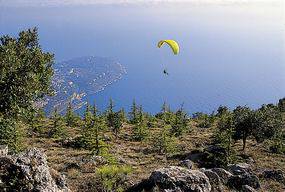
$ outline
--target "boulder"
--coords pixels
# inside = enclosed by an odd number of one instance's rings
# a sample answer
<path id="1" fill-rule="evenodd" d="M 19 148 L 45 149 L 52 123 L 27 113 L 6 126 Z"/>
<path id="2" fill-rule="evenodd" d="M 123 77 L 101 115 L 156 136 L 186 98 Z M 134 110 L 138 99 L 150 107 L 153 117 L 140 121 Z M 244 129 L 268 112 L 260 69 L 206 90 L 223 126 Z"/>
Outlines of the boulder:
<path id="1" fill-rule="evenodd" d="M 280 183 L 283 183 L 285 186 L 285 173 L 283 172 L 281 171 L 283 170 L 265 170 L 262 174 L 262 176 L 266 179 L 271 179 L 276 181 Z"/>
<path id="2" fill-rule="evenodd" d="M 258 177 L 256 175 L 247 173 L 243 173 L 245 174 L 238 175 L 234 175 L 229 178 L 227 185 L 231 188 L 238 189 L 236 190 L 241 190 L 241 189 L 243 185 L 247 185 L 255 189 L 259 189 L 260 187 L 260 183 Z"/>
<path id="3" fill-rule="evenodd" d="M 202 169 L 204 168 L 200 169 L 209 179 L 211 186 L 212 187 L 211 192 L 222 192 L 224 191 L 223 186 L 223 184 L 218 174 L 215 172 L 209 169 Z"/>
<path id="4" fill-rule="evenodd" d="M 229 178 L 233 176 L 232 173 L 231 173 L 226 170 L 222 168 L 214 168 L 210 169 L 210 170 L 216 173 L 220 178 L 220 179 L 223 184 L 227 184 L 227 183 L 229 179 Z"/>
<path id="5" fill-rule="evenodd" d="M 150 183 L 154 183 L 159 189 L 162 192 L 210 192 L 211 190 L 211 186 L 208 177 L 202 172 L 198 170 L 191 170 L 181 167 L 175 166 L 171 166 L 165 168 L 159 169 L 153 172 L 152 173 L 150 177 L 149 176 Z"/>
<path id="6" fill-rule="evenodd" d="M 235 175 L 238 175 L 248 173 L 252 173 L 252 170 L 250 165 L 246 163 L 240 163 L 236 164 L 231 164 L 227 166 L 229 172 L 230 172 Z"/>
<path id="7" fill-rule="evenodd" d="M 51 174 L 49 166 L 48 166 L 45 154 L 41 150 L 34 148 L 32 148 L 18 155 L 8 156 L 0 156 L 0 176 L 1 184 L 0 188 L 6 191 L 29 191 L 52 192 L 70 192 L 66 185 L 63 177 L 58 173 L 56 179 L 52 176 L 56 174 Z"/>

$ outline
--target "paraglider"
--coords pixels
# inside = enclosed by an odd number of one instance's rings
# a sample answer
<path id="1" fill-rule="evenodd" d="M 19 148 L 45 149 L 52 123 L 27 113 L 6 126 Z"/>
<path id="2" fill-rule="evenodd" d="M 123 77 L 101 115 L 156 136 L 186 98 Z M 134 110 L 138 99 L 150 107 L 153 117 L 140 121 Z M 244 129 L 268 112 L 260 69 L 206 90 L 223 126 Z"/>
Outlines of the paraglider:
<path id="1" fill-rule="evenodd" d="M 158 48 L 161 48 L 163 44 L 164 44 L 166 43 L 169 47 L 170 45 L 170 47 L 175 55 L 176 55 L 178 54 L 180 50 L 179 45 L 175 40 L 162 40 L 158 42 Z"/>
<path id="2" fill-rule="evenodd" d="M 157 48 L 161 48 L 164 44 L 166 44 L 171 48 L 174 55 L 177 55 L 179 53 L 180 49 L 179 44 L 174 40 L 162 40 L 160 41 L 159 41 L 157 46 L 159 47 Z M 165 68 L 163 72 L 165 75 L 169 75 L 169 74 Z"/>
<path id="3" fill-rule="evenodd" d="M 165 68 L 163 72 L 165 75 L 169 75 L 169 74 Z"/>

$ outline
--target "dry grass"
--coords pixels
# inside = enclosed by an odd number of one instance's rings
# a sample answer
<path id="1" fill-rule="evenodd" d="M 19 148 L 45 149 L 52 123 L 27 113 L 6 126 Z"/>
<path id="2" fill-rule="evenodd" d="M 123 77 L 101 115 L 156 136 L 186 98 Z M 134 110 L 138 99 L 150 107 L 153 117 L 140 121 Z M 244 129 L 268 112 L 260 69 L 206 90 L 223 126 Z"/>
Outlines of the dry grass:
<path id="1" fill-rule="evenodd" d="M 27 138 L 26 144 L 30 147 L 32 146 L 44 149 L 44 150 L 48 157 L 49 165 L 54 169 L 65 174 L 68 184 L 72 191 L 96 191 L 95 180 L 94 176 L 98 165 L 91 162 L 84 162 L 82 161 L 90 156 L 90 152 L 82 149 L 65 148 L 56 140 L 48 138 L 30 137 L 32 138 Z M 169 159 L 165 156 L 151 151 L 153 145 L 147 140 L 144 142 L 137 142 L 131 141 L 131 134 L 132 126 L 128 125 L 124 125 L 118 138 L 119 139 L 114 139 L 108 143 L 111 147 L 110 151 L 113 156 L 117 158 L 119 163 L 123 165 L 129 165 L 133 168 L 133 172 L 129 177 L 129 183 L 135 183 L 144 178 L 148 177 L 153 170 L 170 165 L 179 165 L 179 159 Z M 285 173 L 285 155 L 273 154 L 267 151 L 263 145 L 250 140 L 248 143 L 246 154 L 250 156 L 254 159 L 253 167 L 255 172 L 259 173 L 265 169 L 282 169 Z M 178 144 L 183 147 L 183 152 L 189 152 L 198 148 L 202 148 L 206 146 L 210 143 L 214 128 L 203 129 L 195 127 L 195 123 L 191 122 L 191 131 L 178 139 L 179 143 Z M 263 186 L 262 191 L 285 191 L 285 186 L 273 181 L 269 181 L 261 180 Z M 80 133 L 80 128 L 68 128 L 69 134 L 73 137 Z M 76 163 L 80 164 L 80 168 L 74 168 L 66 169 L 66 165 L 71 163 Z M 241 154 L 244 153 L 241 151 L 242 145 L 240 142 L 235 145 L 236 150 Z M 158 128 L 151 128 L 151 136 L 158 131 Z M 106 133 L 107 136 L 114 138 L 111 133 Z"/>

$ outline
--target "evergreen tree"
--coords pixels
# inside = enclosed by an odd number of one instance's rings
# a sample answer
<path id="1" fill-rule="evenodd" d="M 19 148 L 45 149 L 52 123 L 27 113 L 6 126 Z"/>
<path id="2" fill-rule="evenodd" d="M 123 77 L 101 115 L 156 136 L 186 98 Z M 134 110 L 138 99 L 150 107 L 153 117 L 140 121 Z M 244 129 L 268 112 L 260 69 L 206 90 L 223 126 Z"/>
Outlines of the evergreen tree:
<path id="1" fill-rule="evenodd" d="M 171 126 L 169 125 L 165 125 L 160 131 L 157 135 L 154 136 L 153 141 L 153 145 L 156 150 L 160 153 L 167 155 L 168 154 L 173 153 L 176 151 L 177 147 L 176 141 L 175 137 L 172 136 L 171 131 Z"/>
<path id="2" fill-rule="evenodd" d="M 74 126 L 76 122 L 76 118 L 74 113 L 71 101 L 68 103 L 68 105 L 66 110 L 65 119 L 65 120 L 67 124 L 67 126 Z"/>
<path id="3" fill-rule="evenodd" d="M 21 142 L 24 131 L 22 130 L 23 124 L 29 124 L 27 115 L 31 115 L 34 110 L 36 103 L 52 92 L 51 89 L 51 83 L 53 72 L 52 65 L 54 61 L 54 55 L 42 50 L 39 43 L 37 28 L 19 32 L 19 37 L 15 38 L 7 35 L 0 37 L 0 120 L 1 133 L 0 136 L 0 144 L 8 144 L 11 149 L 16 151 L 21 148 Z"/>
<path id="4" fill-rule="evenodd" d="M 55 109 L 52 116 L 52 120 L 53 122 L 52 127 L 49 134 L 50 136 L 50 137 L 58 139 L 59 138 L 65 138 L 67 135 L 66 126 L 63 118 L 59 113 L 57 108 L 55 108 Z"/>
<path id="5" fill-rule="evenodd" d="M 187 113 L 184 111 L 183 106 L 175 113 L 174 120 L 174 122 L 173 120 L 171 127 L 172 125 L 171 133 L 175 135 L 176 136 L 181 136 L 186 130 L 187 132 L 187 128 L 188 120 Z"/>
<path id="6" fill-rule="evenodd" d="M 93 154 L 97 155 L 101 155 L 105 153 L 107 147 L 108 147 L 106 143 L 102 140 L 102 130 L 103 132 L 106 128 L 106 124 L 104 118 L 98 115 L 98 111 L 96 105 L 94 104 L 92 112 L 91 122 L 90 124 L 88 120 L 87 123 L 85 125 L 84 131 L 82 137 L 84 148 L 89 149 Z"/>
<path id="7" fill-rule="evenodd" d="M 98 114 L 99 110 L 98 110 L 95 102 L 94 101 L 93 108 L 93 117 L 98 117 Z"/>
<path id="8" fill-rule="evenodd" d="M 107 111 L 107 115 L 106 120 L 107 118 L 107 124 L 110 129 L 111 127 L 111 129 L 114 133 L 117 139 L 117 137 L 119 132 L 121 127 L 122 127 L 123 119 L 123 115 L 122 117 L 121 111 L 115 112 L 114 109 L 114 104 L 112 99 L 110 99 L 109 107 L 108 107 Z"/>
<path id="9" fill-rule="evenodd" d="M 278 107 L 281 112 L 285 112 L 285 97 L 281 99 L 280 99 L 278 103 Z"/>
<path id="10" fill-rule="evenodd" d="M 30 124 L 33 132 L 38 132 L 36 133 L 43 134 L 44 132 L 44 128 L 46 125 L 45 121 L 46 117 L 45 113 L 43 109 L 38 109 L 34 115 L 33 113 L 33 117 Z"/>
<path id="11" fill-rule="evenodd" d="M 110 99 L 109 104 L 107 111 L 107 118 L 106 116 L 107 120 L 107 125 L 112 129 L 114 129 L 115 125 L 115 116 L 114 107 L 114 103 L 112 99 Z"/>
<path id="12" fill-rule="evenodd" d="M 33 110 L 35 102 L 41 100 L 46 95 L 51 93 L 51 83 L 53 72 L 52 65 L 54 61 L 54 56 L 51 54 L 43 51 L 40 46 L 38 40 L 38 33 L 36 28 L 32 29 L 20 32 L 18 38 L 14 38 L 7 35 L 0 37 L 0 112 L 4 115 L 10 118 L 15 118 L 19 115 Z"/>
<path id="13" fill-rule="evenodd" d="M 162 107 L 161 112 L 164 113 L 170 112 L 170 109 L 166 102 L 164 102 Z"/>
<path id="14" fill-rule="evenodd" d="M 220 106 L 217 111 L 217 116 L 219 117 L 223 115 L 224 114 L 228 113 L 229 111 L 228 107 L 224 106 Z"/>
<path id="15" fill-rule="evenodd" d="M 233 113 L 229 111 L 225 111 L 227 112 L 222 113 L 218 120 L 217 129 L 214 136 L 215 140 L 215 143 L 225 151 L 223 154 L 214 154 L 214 158 L 218 160 L 221 164 L 226 165 L 233 162 L 235 158 L 235 154 L 233 148 L 232 150 L 233 141 L 234 143 L 233 136 L 235 132 L 234 121 Z"/>
<path id="16" fill-rule="evenodd" d="M 169 104 L 168 106 L 166 102 L 164 102 L 161 108 L 161 110 L 157 115 L 156 113 L 155 117 L 164 121 L 164 123 L 170 125 L 174 120 L 175 115 L 170 109 Z"/>
<path id="17" fill-rule="evenodd" d="M 205 114 L 200 112 L 195 113 L 193 114 L 193 118 L 197 123 L 197 127 L 203 128 L 207 128 L 211 127 L 214 122 L 214 117 L 213 113 L 212 115 Z"/>
<path id="18" fill-rule="evenodd" d="M 117 137 L 119 132 L 122 126 L 123 121 L 122 116 L 120 112 L 120 111 L 116 112 L 114 114 L 114 122 L 113 131 L 117 139 Z"/>
<path id="19" fill-rule="evenodd" d="M 20 123 L 18 123 L 12 118 L 8 118 L 1 116 L 0 117 L 0 143 L 3 145 L 8 145 L 9 149 L 9 151 L 16 152 L 20 151 L 23 147 L 22 143 L 23 133 L 24 135 L 23 129 L 22 129 L 19 127 Z"/>
<path id="20" fill-rule="evenodd" d="M 138 121 L 138 116 L 137 118 L 138 114 L 138 108 L 136 103 L 134 99 L 131 107 L 131 110 L 129 114 L 130 118 L 130 123 L 132 124 L 136 124 Z"/>
<path id="21" fill-rule="evenodd" d="M 145 139 L 147 137 L 148 133 L 148 129 L 146 124 L 146 120 L 143 112 L 142 106 L 139 107 L 138 116 L 138 121 L 134 127 L 133 130 L 133 139 L 136 141 L 141 141 Z"/>
<path id="22" fill-rule="evenodd" d="M 120 113 L 121 119 L 123 123 L 127 121 L 127 118 L 126 113 L 124 108 L 123 108 L 119 111 Z"/>
<path id="23" fill-rule="evenodd" d="M 92 114 L 91 107 L 89 103 L 88 104 L 87 102 L 86 107 L 84 114 L 84 126 L 89 126 L 92 122 Z"/>

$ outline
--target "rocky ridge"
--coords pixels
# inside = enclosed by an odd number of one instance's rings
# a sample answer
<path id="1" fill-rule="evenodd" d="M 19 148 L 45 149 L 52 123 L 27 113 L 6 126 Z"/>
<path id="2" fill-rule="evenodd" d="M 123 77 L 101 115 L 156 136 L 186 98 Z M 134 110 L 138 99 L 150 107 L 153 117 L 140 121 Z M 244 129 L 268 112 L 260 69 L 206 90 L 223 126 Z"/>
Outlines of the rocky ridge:
<path id="1" fill-rule="evenodd" d="M 70 192 L 65 182 L 64 176 L 61 175 L 53 169 L 49 168 L 46 155 L 40 150 L 36 148 L 32 148 L 28 150 L 17 155 L 8 155 L 8 150 L 4 150 L 2 147 L 0 158 L 0 191 L 24 191 L 47 192 Z"/>

